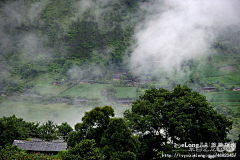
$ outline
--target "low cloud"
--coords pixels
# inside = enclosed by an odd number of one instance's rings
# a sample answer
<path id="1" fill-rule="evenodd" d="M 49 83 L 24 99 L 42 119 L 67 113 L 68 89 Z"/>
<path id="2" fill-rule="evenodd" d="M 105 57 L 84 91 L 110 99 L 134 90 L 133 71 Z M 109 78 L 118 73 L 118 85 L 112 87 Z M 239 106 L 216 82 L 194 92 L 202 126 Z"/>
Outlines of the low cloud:
<path id="1" fill-rule="evenodd" d="M 189 75 L 190 71 L 184 71 L 180 68 L 183 62 L 199 57 L 213 54 L 212 50 L 209 49 L 221 30 L 229 26 L 236 25 L 240 23 L 239 5 L 239 1 L 235 0 L 231 1 L 227 0 L 217 0 L 211 1 L 205 0 L 197 1 L 187 0 L 183 1 L 177 0 L 168 0 L 166 1 L 153 1 L 143 4 L 143 9 L 148 13 L 146 19 L 137 27 L 135 36 L 134 37 L 136 43 L 133 47 L 133 51 L 131 57 L 131 66 L 135 71 L 146 72 L 157 70 L 166 70 L 169 77 L 179 75 L 180 77 Z"/>

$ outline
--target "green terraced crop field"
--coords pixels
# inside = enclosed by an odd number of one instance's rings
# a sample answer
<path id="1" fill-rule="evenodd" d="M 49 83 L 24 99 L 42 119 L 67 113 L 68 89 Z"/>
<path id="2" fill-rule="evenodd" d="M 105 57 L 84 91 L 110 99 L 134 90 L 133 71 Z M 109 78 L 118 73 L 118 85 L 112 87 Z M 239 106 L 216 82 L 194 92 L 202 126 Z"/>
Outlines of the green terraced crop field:
<path id="1" fill-rule="evenodd" d="M 221 104 L 228 107 L 232 109 L 233 112 L 236 112 L 238 107 L 240 107 L 240 92 L 230 91 L 226 91 L 224 92 L 217 92 L 207 93 L 203 93 L 204 96 L 206 96 L 207 100 L 215 107 Z"/>
<path id="2" fill-rule="evenodd" d="M 65 96 L 82 97 L 84 97 L 88 99 L 95 98 L 99 98 L 103 97 L 101 95 L 101 91 L 104 87 L 109 86 L 113 86 L 110 84 L 98 84 L 94 83 L 96 84 L 79 84 L 73 87 L 68 90 L 67 90 L 62 94 L 60 95 Z"/>
<path id="3" fill-rule="evenodd" d="M 136 98 L 137 94 L 136 93 L 136 87 L 115 87 L 113 88 L 117 90 L 117 92 L 116 97 L 119 98 Z"/>

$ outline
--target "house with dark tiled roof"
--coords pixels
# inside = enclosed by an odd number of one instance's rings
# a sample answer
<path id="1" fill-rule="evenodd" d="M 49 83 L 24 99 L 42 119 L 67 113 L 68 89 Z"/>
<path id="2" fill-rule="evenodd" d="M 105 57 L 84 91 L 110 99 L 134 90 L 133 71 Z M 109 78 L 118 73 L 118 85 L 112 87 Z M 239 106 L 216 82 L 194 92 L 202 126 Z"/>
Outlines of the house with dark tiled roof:
<path id="1" fill-rule="evenodd" d="M 240 87 L 237 87 L 232 90 L 234 91 L 240 91 Z"/>
<path id="2" fill-rule="evenodd" d="M 77 83 L 82 84 L 94 84 L 94 80 L 81 80 Z"/>
<path id="3" fill-rule="evenodd" d="M 133 82 L 133 86 L 140 87 L 142 85 L 147 83 L 145 82 Z"/>
<path id="4" fill-rule="evenodd" d="M 112 76 L 112 80 L 117 81 L 119 81 L 122 76 L 121 74 L 115 74 Z"/>
<path id="5" fill-rule="evenodd" d="M 119 81 L 126 82 L 126 85 L 133 85 L 133 80 L 128 79 L 124 80 L 123 79 Z"/>
<path id="6" fill-rule="evenodd" d="M 58 85 L 63 83 L 63 81 L 54 81 L 50 84 L 54 85 Z"/>
<path id="7" fill-rule="evenodd" d="M 7 92 L 7 91 L 2 90 L 1 92 L 0 90 L 1 96 L 6 96 Z"/>
<path id="8" fill-rule="evenodd" d="M 127 71 L 123 71 L 122 74 L 126 76 L 128 72 Z"/>
<path id="9" fill-rule="evenodd" d="M 94 84 L 94 80 L 88 80 L 89 85 L 90 84 Z"/>
<path id="10" fill-rule="evenodd" d="M 201 87 L 202 91 L 207 91 L 208 92 L 212 91 L 216 91 L 216 87 L 202 87 L 202 89 Z"/>
<path id="11" fill-rule="evenodd" d="M 39 140 L 33 141 L 21 140 L 14 140 L 12 146 L 16 145 L 17 146 L 23 150 L 25 150 L 31 152 L 39 152 L 52 153 L 56 154 L 60 151 L 66 151 L 67 149 L 67 143 L 65 142 L 59 141 L 61 142 L 53 142 L 55 141 L 48 142 Z"/>
<path id="12" fill-rule="evenodd" d="M 81 80 L 77 83 L 82 84 L 88 83 L 88 80 Z"/>
<path id="13" fill-rule="evenodd" d="M 148 83 L 152 81 L 150 79 L 138 78 L 134 80 L 137 82 L 141 82 Z"/>
<path id="14" fill-rule="evenodd" d="M 123 98 L 119 99 L 116 99 L 116 101 L 118 104 L 122 104 L 124 106 L 128 106 L 133 104 L 131 103 L 135 101 L 134 100 L 130 98 Z"/>
<path id="15" fill-rule="evenodd" d="M 75 102 L 79 104 L 84 104 L 90 100 L 86 99 L 76 99 Z"/>

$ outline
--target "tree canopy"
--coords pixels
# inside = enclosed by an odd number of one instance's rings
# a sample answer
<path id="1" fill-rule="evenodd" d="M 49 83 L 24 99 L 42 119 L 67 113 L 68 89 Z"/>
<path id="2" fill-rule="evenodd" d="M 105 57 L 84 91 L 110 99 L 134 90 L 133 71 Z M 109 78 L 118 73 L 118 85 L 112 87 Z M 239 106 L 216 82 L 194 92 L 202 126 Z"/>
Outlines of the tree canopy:
<path id="1" fill-rule="evenodd" d="M 19 140 L 23 140 L 29 137 L 33 136 L 37 133 L 37 129 L 39 125 L 39 123 L 27 122 L 22 119 L 23 118 L 18 118 L 14 115 L 9 117 L 4 117 L 0 119 L 0 146 L 3 146 L 7 144 L 12 144 L 13 140 L 17 139 Z"/>
<path id="2" fill-rule="evenodd" d="M 129 160 L 132 159 L 136 159 L 136 155 L 135 154 L 136 152 L 137 154 L 140 143 L 137 137 L 132 134 L 132 131 L 128 128 L 126 123 L 123 118 L 112 118 L 109 124 L 107 129 L 105 131 L 102 136 L 101 143 L 104 146 L 103 149 L 104 154 L 109 158 L 116 158 L 123 159 L 123 157 L 128 157 Z"/>
<path id="3" fill-rule="evenodd" d="M 103 107 L 96 107 L 90 111 L 89 112 L 85 112 L 85 114 L 82 119 L 82 123 L 77 123 L 75 126 L 76 133 L 73 132 L 69 135 L 68 144 L 69 145 L 73 147 L 74 147 L 77 142 L 78 144 L 81 140 L 88 139 L 95 139 L 97 146 L 99 146 L 100 145 L 101 137 L 104 132 L 107 128 L 108 125 L 110 121 L 110 117 L 113 117 L 114 115 L 114 110 L 109 106 L 105 106 Z"/>
<path id="4" fill-rule="evenodd" d="M 68 135 L 72 130 L 73 132 L 73 128 L 66 122 L 64 123 L 60 124 L 62 125 L 57 126 L 59 134 L 64 137 L 62 138 L 65 140 L 67 140 L 68 136 Z"/>
<path id="5" fill-rule="evenodd" d="M 83 140 L 74 147 L 68 147 L 70 148 L 66 151 L 63 151 L 59 153 L 62 159 L 69 159 L 86 160 L 93 160 L 91 159 L 99 160 L 103 160 L 105 157 L 102 153 L 100 149 L 95 147 L 96 144 L 94 138 L 93 140 L 85 139 L 87 140 Z"/>
<path id="6" fill-rule="evenodd" d="M 206 97 L 196 92 L 184 85 L 184 86 L 177 85 L 172 92 L 161 88 L 160 89 L 152 88 L 148 90 L 134 102 L 131 109 L 124 112 L 124 117 L 134 134 L 138 135 L 142 145 L 141 147 L 142 151 L 140 159 L 150 159 L 156 156 L 153 149 L 159 149 L 164 150 L 169 142 L 180 144 L 186 142 L 192 143 L 209 142 L 228 142 L 227 135 L 232 125 L 232 121 L 229 120 L 224 116 L 215 111 L 211 105 L 207 102 Z"/>
<path id="7" fill-rule="evenodd" d="M 48 120 L 47 122 L 43 124 L 38 128 L 40 136 L 40 138 L 41 138 L 47 141 L 50 141 L 54 139 L 57 139 L 57 125 L 52 122 L 53 121 Z"/>

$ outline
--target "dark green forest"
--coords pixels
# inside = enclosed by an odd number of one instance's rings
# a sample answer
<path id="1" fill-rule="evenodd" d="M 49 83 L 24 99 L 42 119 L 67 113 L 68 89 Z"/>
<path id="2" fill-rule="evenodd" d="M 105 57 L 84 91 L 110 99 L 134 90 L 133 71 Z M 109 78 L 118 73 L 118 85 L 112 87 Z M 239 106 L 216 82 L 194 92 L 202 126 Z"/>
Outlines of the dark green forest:
<path id="1" fill-rule="evenodd" d="M 34 137 L 41 138 L 50 141 L 54 139 L 61 138 L 68 142 L 69 149 L 49 158 L 55 159 L 147 159 L 160 158 L 161 153 L 172 154 L 174 149 L 173 143 L 199 143 L 203 141 L 210 142 L 236 142 L 239 147 L 240 121 L 240 41 L 239 3 L 235 0 L 231 1 L 215 1 L 216 5 L 206 2 L 179 2 L 163 0 L 52 0 L 1 0 L 0 5 L 0 84 L 1 152 L 7 154 L 11 152 L 23 157 L 28 155 L 30 159 L 44 159 L 43 155 L 31 155 L 19 149 L 10 146 L 14 139 L 25 140 Z"/>

